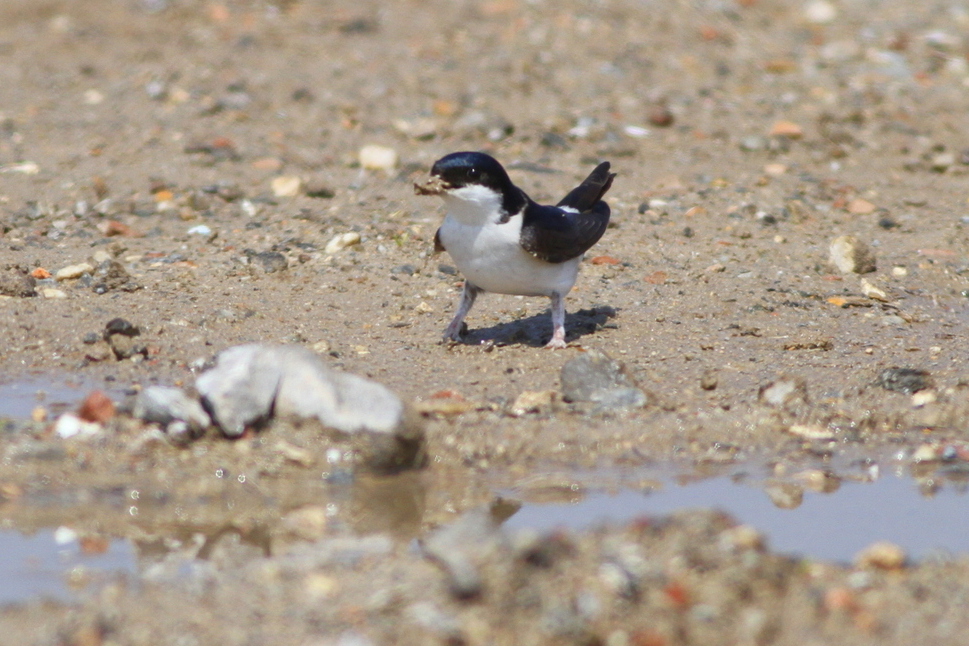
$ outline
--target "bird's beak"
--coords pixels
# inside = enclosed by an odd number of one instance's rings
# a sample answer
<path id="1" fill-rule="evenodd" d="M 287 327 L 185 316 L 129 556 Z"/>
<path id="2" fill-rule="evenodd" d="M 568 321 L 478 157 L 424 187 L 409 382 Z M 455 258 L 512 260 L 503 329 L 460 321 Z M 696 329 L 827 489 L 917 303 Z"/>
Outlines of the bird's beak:
<path id="1" fill-rule="evenodd" d="M 423 183 L 415 183 L 414 187 L 416 195 L 440 195 L 446 192 L 451 186 L 440 177 L 435 175 L 433 176 L 427 181 Z"/>

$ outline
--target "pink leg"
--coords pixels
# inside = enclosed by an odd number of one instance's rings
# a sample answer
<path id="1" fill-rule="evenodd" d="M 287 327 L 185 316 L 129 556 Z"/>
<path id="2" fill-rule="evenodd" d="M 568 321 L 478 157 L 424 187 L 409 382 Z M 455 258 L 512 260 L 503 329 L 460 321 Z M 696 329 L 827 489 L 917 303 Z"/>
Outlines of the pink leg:
<path id="1" fill-rule="evenodd" d="M 553 333 L 551 340 L 545 347 L 549 349 L 560 349 L 568 347 L 565 340 L 565 329 L 564 325 L 565 319 L 565 314 L 564 297 L 556 292 L 551 295 L 551 314 Z"/>
<path id="2" fill-rule="evenodd" d="M 482 290 L 465 279 L 465 281 L 458 308 L 453 319 L 447 327 L 444 333 L 444 341 L 460 341 L 461 326 L 466 316 L 472 307 L 478 295 Z"/>

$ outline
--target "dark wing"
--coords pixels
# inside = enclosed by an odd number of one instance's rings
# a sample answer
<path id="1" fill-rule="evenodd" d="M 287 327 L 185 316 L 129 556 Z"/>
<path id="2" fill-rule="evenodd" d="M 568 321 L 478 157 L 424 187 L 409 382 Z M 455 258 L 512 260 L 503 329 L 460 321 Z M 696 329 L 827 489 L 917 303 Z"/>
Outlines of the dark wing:
<path id="1" fill-rule="evenodd" d="M 561 207 L 567 207 L 582 212 L 590 209 L 598 203 L 609 189 L 616 174 L 610 172 L 610 162 L 603 162 L 597 166 L 589 176 L 577 187 L 568 193 L 556 206 Z"/>
<path id="2" fill-rule="evenodd" d="M 520 240 L 522 248 L 537 258 L 553 263 L 560 263 L 580 256 L 600 239 L 607 227 L 610 216 L 610 207 L 601 199 L 611 186 L 615 174 L 609 173 L 610 163 L 604 162 L 598 166 L 582 184 L 571 191 L 556 207 L 538 205 L 530 200 L 524 211 Z"/>
<path id="3" fill-rule="evenodd" d="M 610 208 L 606 202 L 600 200 L 591 209 L 578 213 L 569 212 L 556 207 L 538 205 L 531 201 L 524 211 L 520 240 L 522 248 L 537 258 L 552 263 L 559 263 L 578 257 L 594 245 L 602 236 L 607 226 L 610 215 Z"/>

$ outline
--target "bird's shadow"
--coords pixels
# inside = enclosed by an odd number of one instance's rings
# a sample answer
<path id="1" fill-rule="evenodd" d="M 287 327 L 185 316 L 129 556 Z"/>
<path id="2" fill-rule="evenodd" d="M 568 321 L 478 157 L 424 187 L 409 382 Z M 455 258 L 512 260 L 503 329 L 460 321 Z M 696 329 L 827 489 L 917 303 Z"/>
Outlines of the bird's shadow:
<path id="1" fill-rule="evenodd" d="M 464 345 L 493 344 L 497 346 L 520 345 L 535 347 L 541 347 L 547 344 L 551 338 L 552 333 L 550 312 L 547 311 L 520 319 L 487 327 L 471 329 L 464 334 L 460 343 Z M 591 308 L 567 313 L 565 323 L 567 342 L 572 342 L 608 327 L 616 327 L 610 320 L 618 316 L 618 309 L 608 306 L 595 306 Z"/>

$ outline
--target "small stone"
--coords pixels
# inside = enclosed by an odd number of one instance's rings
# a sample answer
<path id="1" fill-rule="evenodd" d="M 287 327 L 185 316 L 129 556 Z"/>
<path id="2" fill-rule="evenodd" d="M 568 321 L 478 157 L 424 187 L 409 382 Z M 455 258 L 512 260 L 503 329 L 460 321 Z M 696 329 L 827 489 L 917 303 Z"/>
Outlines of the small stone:
<path id="1" fill-rule="evenodd" d="M 325 254 L 335 254 L 354 245 L 360 244 L 361 240 L 360 234 L 356 232 L 346 232 L 348 233 L 339 234 L 330 240 L 326 245 L 324 249 Z"/>
<path id="2" fill-rule="evenodd" d="M 845 208 L 850 213 L 856 215 L 867 215 L 877 211 L 877 206 L 868 200 L 861 198 L 854 198 L 848 202 Z"/>
<path id="3" fill-rule="evenodd" d="M 711 391 L 716 389 L 718 385 L 718 376 L 716 372 L 712 370 L 706 370 L 701 374 L 700 381 L 700 385 L 703 390 Z"/>
<path id="4" fill-rule="evenodd" d="M 54 277 L 57 281 L 61 281 L 79 278 L 84 275 L 93 272 L 94 268 L 91 264 L 86 262 L 73 265 L 66 266 L 55 272 Z"/>
<path id="5" fill-rule="evenodd" d="M 722 545 L 726 547 L 731 551 L 764 551 L 766 547 L 766 542 L 763 534 L 755 528 L 749 525 L 739 525 L 722 531 L 719 538 Z"/>
<path id="6" fill-rule="evenodd" d="M 877 267 L 875 254 L 866 244 L 853 235 L 843 235 L 834 239 L 830 244 L 829 255 L 830 262 L 840 271 L 845 274 L 856 273 L 860 274 L 874 272 Z"/>
<path id="7" fill-rule="evenodd" d="M 800 139 L 803 135 L 803 129 L 797 124 L 790 121 L 782 120 L 774 123 L 769 131 L 769 135 L 775 137 L 786 137 L 790 139 Z"/>
<path id="8" fill-rule="evenodd" d="M 870 545 L 859 552 L 854 561 L 856 567 L 864 569 L 897 570 L 905 567 L 906 554 L 900 546 L 887 541 L 879 541 Z"/>
<path id="9" fill-rule="evenodd" d="M 212 229 L 207 225 L 195 225 L 187 230 L 188 235 L 197 235 L 208 236 L 212 234 Z"/>
<path id="10" fill-rule="evenodd" d="M 930 164 L 931 170 L 939 173 L 943 173 L 956 163 L 956 156 L 952 153 L 948 152 L 944 152 L 933 156 Z"/>
<path id="11" fill-rule="evenodd" d="M 288 268 L 288 260 L 282 253 L 274 251 L 260 252 L 255 252 L 251 250 L 246 250 L 245 253 L 251 266 L 258 269 L 267 274 L 283 271 Z"/>
<path id="12" fill-rule="evenodd" d="M 524 391 L 517 397 L 508 412 L 515 417 L 520 417 L 530 413 L 540 412 L 544 409 L 550 407 L 557 397 L 558 393 L 552 390 L 546 390 L 542 391 Z"/>
<path id="13" fill-rule="evenodd" d="M 804 16 L 811 24 L 829 24 L 835 21 L 838 15 L 837 7 L 831 2 L 827 0 L 812 0 L 804 6 Z"/>
<path id="14" fill-rule="evenodd" d="M 937 461 L 941 459 L 942 451 L 941 447 L 939 445 L 926 443 L 919 446 L 913 453 L 911 457 L 912 462 L 917 463 Z"/>
<path id="15" fill-rule="evenodd" d="M 650 107 L 648 114 L 648 119 L 651 124 L 658 127 L 670 127 L 676 119 L 666 103 L 660 103 Z"/>
<path id="16" fill-rule="evenodd" d="M 104 423 L 110 420 L 115 415 L 116 409 L 114 403 L 103 391 L 95 390 L 86 397 L 78 409 L 78 417 L 83 420 L 89 422 Z"/>
<path id="17" fill-rule="evenodd" d="M 788 433 L 807 440 L 816 441 L 828 441 L 836 438 L 833 431 L 825 427 L 814 424 L 792 424 L 785 429 Z"/>
<path id="18" fill-rule="evenodd" d="M 925 370 L 906 368 L 893 367 L 881 371 L 874 381 L 874 385 L 879 386 L 888 390 L 910 395 L 933 387 L 934 383 L 929 373 Z"/>
<path id="19" fill-rule="evenodd" d="M 788 482 L 773 482 L 765 486 L 764 490 L 774 505 L 779 508 L 784 509 L 794 509 L 800 506 L 803 501 L 803 487 L 797 484 Z"/>
<path id="20" fill-rule="evenodd" d="M 418 305 L 414 307 L 415 313 L 422 314 L 426 314 L 433 313 L 435 309 L 422 300 Z"/>
<path id="21" fill-rule="evenodd" d="M 626 366 L 614 360 L 603 352 L 592 349 L 565 363 L 561 371 L 561 378 L 563 398 L 571 402 L 591 402 L 598 403 L 605 408 L 635 408 L 647 405 L 649 398 L 645 392 L 639 388 Z"/>
<path id="22" fill-rule="evenodd" d="M 806 382 L 799 378 L 788 378 L 784 377 L 761 387 L 758 394 L 760 401 L 775 407 L 783 407 L 798 403 L 808 403 L 808 391 Z"/>
<path id="23" fill-rule="evenodd" d="M 274 178 L 271 182 L 271 186 L 273 193 L 276 197 L 296 197 L 300 192 L 303 185 L 301 178 L 297 176 L 280 176 Z"/>
<path id="24" fill-rule="evenodd" d="M 888 297 L 886 292 L 872 284 L 871 282 L 864 278 L 862 278 L 860 282 L 862 293 L 868 298 L 882 302 L 888 302 Z"/>
<path id="25" fill-rule="evenodd" d="M 788 168 L 786 164 L 780 163 L 771 163 L 764 166 L 764 173 L 769 176 L 774 177 L 778 177 L 783 175 L 787 172 Z"/>
<path id="26" fill-rule="evenodd" d="M 767 147 L 767 141 L 762 137 L 754 135 L 750 136 L 747 136 L 741 139 L 740 144 L 741 149 L 748 152 L 760 151 Z"/>
<path id="27" fill-rule="evenodd" d="M 362 168 L 369 170 L 376 170 L 391 171 L 397 166 L 398 158 L 397 152 L 393 148 L 377 145 L 368 145 L 361 148 L 359 152 L 359 162 Z"/>
<path id="28" fill-rule="evenodd" d="M 127 271 L 121 263 L 110 258 L 99 263 L 92 276 L 92 289 L 95 293 L 102 294 L 119 289 L 128 293 L 142 288 Z"/>
<path id="29" fill-rule="evenodd" d="M 929 389 L 921 390 L 913 394 L 911 398 L 911 403 L 914 408 L 921 408 L 937 401 L 938 396 L 935 390 Z"/>
<path id="30" fill-rule="evenodd" d="M 449 417 L 461 415 L 476 408 L 475 404 L 456 391 L 452 390 L 442 390 L 432 394 L 426 399 L 415 402 L 414 407 L 417 412 L 426 417 Z"/>
<path id="31" fill-rule="evenodd" d="M 67 293 L 59 289 L 53 288 L 43 288 L 39 290 L 40 295 L 44 298 L 51 299 L 67 299 Z"/>
<path id="32" fill-rule="evenodd" d="M 896 266 L 892 268 L 892 275 L 897 278 L 902 278 L 908 276 L 908 271 L 906 267 L 900 266 Z"/>
<path id="33" fill-rule="evenodd" d="M 65 413 L 59 417 L 55 425 L 54 432 L 59 437 L 65 439 L 77 436 L 82 437 L 86 437 L 94 435 L 98 433 L 102 430 L 102 426 L 98 423 L 85 421 L 75 414 L 69 413 Z"/>
<path id="34" fill-rule="evenodd" d="M 111 320 L 106 325 L 104 335 L 106 339 L 108 336 L 118 334 L 130 337 L 134 337 L 141 334 L 140 328 L 123 318 L 116 318 Z"/>
<path id="35" fill-rule="evenodd" d="M 282 530 L 293 537 L 308 541 L 316 541 L 324 537 L 329 523 L 326 507 L 317 505 L 313 505 L 291 511 L 282 518 Z"/>
<path id="36" fill-rule="evenodd" d="M 16 267 L 10 267 L 5 270 L 0 270 L 0 295 L 12 297 L 32 297 L 37 295 L 35 289 L 37 277 L 27 273 Z M 45 269 L 46 277 L 50 277 Z"/>

